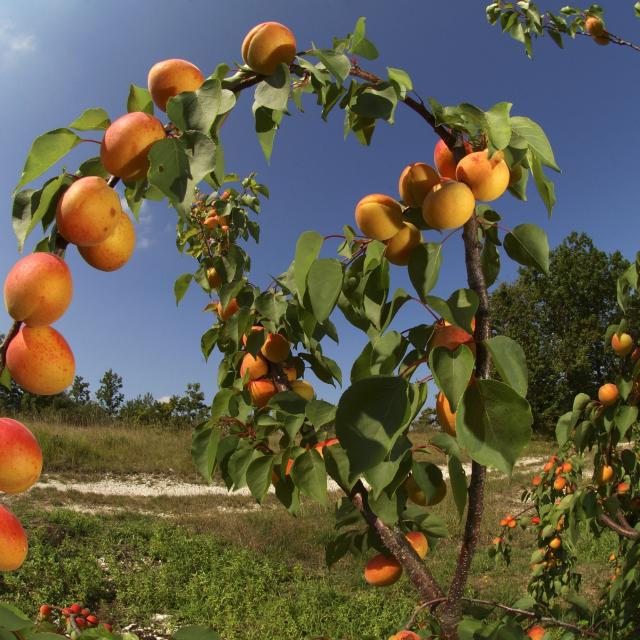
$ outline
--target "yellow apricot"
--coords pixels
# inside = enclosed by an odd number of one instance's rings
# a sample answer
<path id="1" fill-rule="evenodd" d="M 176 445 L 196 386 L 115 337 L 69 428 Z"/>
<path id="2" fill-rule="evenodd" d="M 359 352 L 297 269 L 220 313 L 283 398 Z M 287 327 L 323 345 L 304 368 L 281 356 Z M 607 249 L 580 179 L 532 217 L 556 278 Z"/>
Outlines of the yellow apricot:
<path id="1" fill-rule="evenodd" d="M 425 537 L 423 533 L 416 531 L 411 531 L 405 536 L 408 541 L 416 553 L 421 559 L 425 558 L 428 552 L 429 547 L 427 538 Z"/>
<path id="2" fill-rule="evenodd" d="M 601 46 L 605 46 L 609 44 L 611 40 L 610 39 L 607 34 L 602 36 L 592 36 L 593 41 L 597 44 Z"/>
<path id="3" fill-rule="evenodd" d="M 599 485 L 603 485 L 611 482 L 614 477 L 614 472 L 613 467 L 607 464 L 603 464 L 597 471 L 596 476 L 596 481 Z"/>
<path id="4" fill-rule="evenodd" d="M 603 23 L 600 19 L 594 16 L 590 16 L 585 19 L 584 25 L 584 29 L 589 35 L 594 36 L 603 36 L 606 34 Z"/>
<path id="5" fill-rule="evenodd" d="M 291 390 L 298 395 L 307 401 L 314 399 L 315 393 L 313 387 L 310 383 L 304 380 L 295 380 L 291 382 Z"/>
<path id="6" fill-rule="evenodd" d="M 28 428 L 20 422 L 9 418 L 0 418 L 0 491 L 9 494 L 20 493 L 27 490 L 36 483 L 40 476 L 43 462 L 42 452 L 37 440 Z"/>
<path id="7" fill-rule="evenodd" d="M 242 44 L 241 51 L 242 57 L 246 64 L 256 73 L 267 76 L 272 75 L 281 63 L 291 64 L 295 58 L 296 50 L 296 41 L 292 32 L 285 26 L 277 22 L 265 22 L 255 26 L 247 33 Z"/>
<path id="8" fill-rule="evenodd" d="M 189 92 L 196 91 L 203 83 L 205 79 L 200 69 L 188 61 L 181 59 L 169 59 L 157 63 L 152 66 L 148 74 L 148 87 L 152 100 L 161 111 L 165 111 L 169 99 L 183 92 Z"/>
<path id="9" fill-rule="evenodd" d="M 456 228 L 465 224 L 473 215 L 475 207 L 475 199 L 470 188 L 462 182 L 449 181 L 434 187 L 424 200 L 422 208 L 422 214 L 425 221 L 432 228 L 442 230 Z"/>
<path id="10" fill-rule="evenodd" d="M 487 201 L 492 201 L 500 197 L 508 187 L 510 179 L 510 174 L 508 166 L 504 160 L 504 154 L 498 150 L 490 159 L 488 155 L 488 150 L 486 150 L 471 153 L 464 157 L 458 164 L 456 170 L 456 179 L 466 184 L 470 187 L 474 197 L 478 200 Z"/>
<path id="11" fill-rule="evenodd" d="M 209 286 L 213 289 L 218 289 L 222 284 L 223 280 L 221 275 L 215 268 L 211 267 L 212 268 L 207 269 L 206 274 Z"/>
<path id="12" fill-rule="evenodd" d="M 608 383 L 601 386 L 598 391 L 598 398 L 603 406 L 609 406 L 614 404 L 617 402 L 619 395 L 619 391 L 616 385 L 612 383 Z"/>
<path id="13" fill-rule="evenodd" d="M 631 353 L 634 349 L 635 345 L 633 339 L 629 334 L 625 333 L 620 334 L 620 336 L 614 333 L 611 340 L 611 345 L 615 352 L 620 356 L 625 357 Z"/>
<path id="14" fill-rule="evenodd" d="M 456 413 L 451 411 L 450 404 L 444 393 L 441 390 L 437 397 L 436 404 L 436 413 L 438 421 L 441 426 L 446 433 L 453 437 L 456 437 Z"/>
<path id="15" fill-rule="evenodd" d="M 385 257 L 393 264 L 400 266 L 404 266 L 408 265 L 412 252 L 422 241 L 422 236 L 420 230 L 412 224 L 408 222 L 403 222 L 403 228 L 394 235 L 390 240 L 386 241 L 386 247 L 384 253 Z"/>
<path id="16" fill-rule="evenodd" d="M 441 138 L 436 144 L 434 150 L 434 163 L 440 175 L 444 178 L 452 180 L 456 180 L 456 164 L 453 153 Z M 468 153 L 472 153 L 472 147 L 468 142 L 464 142 L 465 151 Z"/>
<path id="17" fill-rule="evenodd" d="M 135 229 L 131 220 L 127 214 L 121 211 L 119 221 L 111 235 L 103 242 L 94 246 L 79 246 L 78 250 L 80 254 L 87 263 L 97 269 L 108 272 L 118 270 L 127 263 L 133 254 L 136 240 Z"/>
<path id="18" fill-rule="evenodd" d="M 365 566 L 364 577 L 367 583 L 374 586 L 388 586 L 396 582 L 402 576 L 402 567 L 394 557 L 378 554 L 369 560 Z"/>
<path id="19" fill-rule="evenodd" d="M 395 235 L 403 228 L 402 208 L 398 202 L 389 196 L 382 194 L 370 194 L 361 199 L 356 206 L 355 213 L 356 223 L 364 235 L 372 239 L 383 241 L 391 239 Z"/>
<path id="20" fill-rule="evenodd" d="M 421 207 L 425 197 L 435 185 L 440 182 L 440 177 L 434 168 L 424 163 L 417 162 L 407 166 L 400 175 L 398 187 L 401 199 L 408 207 Z"/>

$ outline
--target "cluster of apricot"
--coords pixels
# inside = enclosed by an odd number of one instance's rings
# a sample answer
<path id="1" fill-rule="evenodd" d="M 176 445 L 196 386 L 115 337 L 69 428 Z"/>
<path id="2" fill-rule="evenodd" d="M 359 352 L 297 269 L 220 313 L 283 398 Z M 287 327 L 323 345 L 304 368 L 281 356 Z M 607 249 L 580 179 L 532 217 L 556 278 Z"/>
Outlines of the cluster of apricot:
<path id="1" fill-rule="evenodd" d="M 364 570 L 364 577 L 367 583 L 374 586 L 387 586 L 393 584 L 398 581 L 402 574 L 403 570 L 401 565 L 393 556 L 382 554 L 377 554 L 368 561 Z M 425 558 L 429 549 L 427 538 L 421 532 L 413 531 L 406 534 L 406 538 L 410 545 L 421 560 Z"/>
<path id="2" fill-rule="evenodd" d="M 60 608 L 45 604 L 40 607 L 38 617 L 40 621 L 48 622 L 64 629 L 70 634 L 75 631 L 74 626 L 81 631 L 85 629 L 95 628 L 99 626 L 111 634 L 112 626 L 107 623 L 100 623 L 99 619 L 94 612 L 78 603 L 74 603 L 68 607 Z"/>
<path id="3" fill-rule="evenodd" d="M 467 154 L 456 164 L 453 153 L 442 140 L 435 145 L 434 160 L 437 170 L 427 164 L 418 162 L 407 166 L 401 173 L 398 186 L 401 200 L 407 208 L 420 208 L 423 219 L 429 227 L 438 230 L 454 229 L 463 226 L 471 217 L 475 210 L 476 200 L 492 201 L 500 197 L 508 188 L 512 176 L 501 151 L 497 152 L 490 158 L 487 149 L 473 152 L 469 143 L 464 143 Z M 418 228 L 404 218 L 402 204 L 388 195 L 375 193 L 365 196 L 356 204 L 355 215 L 356 223 L 366 237 L 386 243 L 385 255 L 391 263 L 401 266 L 406 266 L 414 249 L 422 242 L 422 236 Z"/>
<path id="4" fill-rule="evenodd" d="M 0 492 L 7 494 L 16 494 L 26 491 L 38 481 L 42 470 L 42 451 L 35 437 L 21 422 L 8 418 L 0 418 Z M 28 541 L 24 530 L 18 518 L 4 506 L 0 505 L 0 571 L 12 571 L 18 569 L 23 563 L 28 553 Z"/>

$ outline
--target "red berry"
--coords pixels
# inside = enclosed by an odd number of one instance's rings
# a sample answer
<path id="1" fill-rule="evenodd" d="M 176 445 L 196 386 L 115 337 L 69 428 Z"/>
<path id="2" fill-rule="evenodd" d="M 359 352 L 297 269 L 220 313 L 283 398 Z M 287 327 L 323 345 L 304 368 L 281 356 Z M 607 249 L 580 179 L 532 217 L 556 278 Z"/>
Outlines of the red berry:
<path id="1" fill-rule="evenodd" d="M 85 619 L 85 618 L 79 616 L 75 618 L 75 622 L 78 627 L 82 628 L 86 626 L 87 622 Z"/>
<path id="2" fill-rule="evenodd" d="M 78 614 L 81 612 L 82 608 L 79 604 L 75 603 L 69 608 L 69 609 L 72 614 Z"/>
<path id="3" fill-rule="evenodd" d="M 48 617 L 51 613 L 51 607 L 45 604 L 40 607 L 39 611 L 40 615 L 44 618 Z"/>
<path id="4" fill-rule="evenodd" d="M 88 615 L 86 619 L 89 624 L 94 626 L 98 624 L 99 622 L 98 618 L 94 615 Z"/>

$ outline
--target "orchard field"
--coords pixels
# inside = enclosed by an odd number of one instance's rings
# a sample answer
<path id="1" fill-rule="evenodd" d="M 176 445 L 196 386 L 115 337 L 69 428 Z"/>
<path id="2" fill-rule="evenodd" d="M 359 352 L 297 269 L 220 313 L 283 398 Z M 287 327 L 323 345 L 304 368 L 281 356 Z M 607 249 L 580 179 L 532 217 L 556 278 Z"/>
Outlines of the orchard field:
<path id="1" fill-rule="evenodd" d="M 11 89 L 0 190 L 11 194 L 6 233 L 0 233 L 4 307 L 0 337 L 0 640 L 221 640 L 260 637 L 309 640 L 636 640 L 640 635 L 640 275 L 632 152 L 636 84 L 638 2 L 556 7 L 500 0 L 482 6 L 375 6 L 307 2 L 302 13 L 283 2 L 268 9 L 257 2 L 112 3 L 101 9 L 67 0 L 54 9 L 29 2 L 11 7 L 0 27 L 0 72 Z"/>

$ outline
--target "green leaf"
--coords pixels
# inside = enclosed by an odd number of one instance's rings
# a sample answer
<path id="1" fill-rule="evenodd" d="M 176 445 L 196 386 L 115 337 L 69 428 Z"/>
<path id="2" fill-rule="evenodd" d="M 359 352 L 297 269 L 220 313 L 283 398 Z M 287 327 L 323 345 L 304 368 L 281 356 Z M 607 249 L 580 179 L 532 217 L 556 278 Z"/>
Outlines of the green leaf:
<path id="1" fill-rule="evenodd" d="M 485 114 L 487 126 L 487 135 L 492 146 L 497 150 L 501 150 L 508 146 L 511 136 L 510 111 L 513 103 L 501 102 L 495 105 L 488 111 Z"/>
<path id="2" fill-rule="evenodd" d="M 408 383 L 401 377 L 379 376 L 366 378 L 357 381 L 343 393 L 338 404 L 336 415 L 336 434 L 342 446 L 346 449 L 352 473 L 357 474 L 373 467 L 383 461 L 410 418 L 410 404 L 408 398 Z"/>
<path id="3" fill-rule="evenodd" d="M 15 607 L 7 603 L 0 603 L 0 627 L 8 631 L 13 632 L 19 631 L 25 629 L 29 629 L 35 626 L 24 614 Z"/>
<path id="4" fill-rule="evenodd" d="M 290 74 L 288 66 L 284 64 L 280 64 L 273 75 L 266 78 L 256 86 L 255 95 L 255 101 L 259 106 L 278 111 L 282 111 L 286 110 L 290 91 Z"/>
<path id="5" fill-rule="evenodd" d="M 559 172 L 561 170 L 556 163 L 552 149 L 548 139 L 542 128 L 535 122 L 528 118 L 519 116 L 515 116 L 510 118 L 512 130 L 525 139 L 532 150 L 540 159 L 543 164 Z"/>
<path id="6" fill-rule="evenodd" d="M 318 429 L 334 421 L 336 410 L 335 406 L 323 400 L 319 400 L 315 399 L 308 402 L 305 407 L 305 414 L 311 424 L 317 429 Z"/>
<path id="7" fill-rule="evenodd" d="M 436 497 L 441 489 L 444 482 L 442 472 L 434 463 L 413 460 L 412 467 L 412 476 L 419 488 L 425 495 L 428 504 Z"/>
<path id="8" fill-rule="evenodd" d="M 492 357 L 493 363 L 502 379 L 506 383 L 514 389 L 521 397 L 526 397 L 528 386 L 528 373 L 525 354 L 522 348 L 517 342 L 510 338 L 505 336 L 496 336 L 484 342 Z"/>
<path id="9" fill-rule="evenodd" d="M 343 281 L 343 269 L 338 259 L 318 259 L 311 264 L 307 277 L 307 292 L 310 302 L 312 311 L 317 321 L 322 322 L 328 318 L 333 310 L 340 294 Z"/>
<path id="10" fill-rule="evenodd" d="M 82 162 L 79 166 L 76 175 L 79 175 L 83 177 L 90 176 L 98 176 L 108 180 L 110 175 L 103 166 L 99 157 L 93 157 Z"/>
<path id="11" fill-rule="evenodd" d="M 331 478 L 342 488 L 347 491 L 351 489 L 355 483 L 355 479 L 350 479 L 350 469 L 348 457 L 346 451 L 340 446 L 333 446 L 324 448 L 324 457 L 326 469 Z"/>
<path id="12" fill-rule="evenodd" d="M 174 292 L 176 300 L 176 304 L 177 306 L 186 293 L 193 278 L 193 274 L 189 273 L 185 273 L 177 278 L 174 284 Z"/>
<path id="13" fill-rule="evenodd" d="M 300 492 L 308 496 L 321 504 L 327 504 L 327 474 L 322 456 L 314 449 L 312 449 L 297 457 L 291 469 L 291 476 L 295 484 L 300 490 Z"/>
<path id="14" fill-rule="evenodd" d="M 351 42 L 350 49 L 352 54 L 357 55 L 369 60 L 372 60 L 377 58 L 379 54 L 375 46 L 365 36 L 365 27 L 366 17 L 360 17 L 357 22 L 351 38 Z"/>
<path id="15" fill-rule="evenodd" d="M 482 267 L 485 278 L 485 283 L 488 288 L 495 283 L 500 271 L 500 256 L 494 243 L 486 239 L 483 245 L 483 248 L 481 256 Z"/>
<path id="16" fill-rule="evenodd" d="M 127 101 L 127 110 L 129 113 L 134 112 L 144 112 L 153 115 L 154 111 L 153 101 L 149 92 L 146 88 L 141 87 L 131 84 Z"/>
<path id="17" fill-rule="evenodd" d="M 409 74 L 405 71 L 399 68 L 387 67 L 388 76 L 390 81 L 400 87 L 403 93 L 413 90 L 413 84 Z"/>
<path id="18" fill-rule="evenodd" d="M 554 183 L 548 179 L 544 173 L 539 157 L 534 155 L 531 161 L 531 169 L 537 189 L 547 209 L 549 217 L 551 216 L 552 210 L 556 202 Z"/>
<path id="19" fill-rule="evenodd" d="M 512 231 L 505 236 L 503 244 L 506 252 L 511 258 L 520 264 L 533 267 L 537 269 L 546 275 L 549 275 L 549 246 L 547 236 L 543 229 L 533 224 L 519 224 Z"/>
<path id="20" fill-rule="evenodd" d="M 461 446 L 466 448 L 473 459 L 481 464 L 494 467 L 510 476 L 516 461 L 531 437 L 532 414 L 528 402 L 507 385 L 494 380 L 476 380 L 474 384 L 470 385 L 463 396 L 456 415 L 456 428 L 457 438 Z"/>
<path id="21" fill-rule="evenodd" d="M 188 181 L 191 176 L 189 162 L 184 145 L 178 138 L 167 138 L 155 142 L 148 153 L 150 164 L 148 175 L 149 182 L 163 193 L 174 203 L 181 203 L 186 197 Z"/>
<path id="22" fill-rule="evenodd" d="M 424 302 L 426 297 L 436 284 L 438 279 L 442 260 L 442 245 L 439 243 L 422 243 L 415 248 L 411 254 L 408 266 L 409 277 L 420 299 Z"/>
<path id="23" fill-rule="evenodd" d="M 60 128 L 46 133 L 36 138 L 33 142 L 23 169 L 20 180 L 15 190 L 17 190 L 41 175 L 68 153 L 72 149 L 80 143 L 80 137 L 70 129 Z"/>
<path id="24" fill-rule="evenodd" d="M 474 355 L 466 345 L 460 345 L 454 352 L 445 347 L 441 346 L 432 349 L 429 355 L 429 366 L 433 374 L 435 382 L 445 395 L 450 405 L 452 412 L 456 412 L 458 404 L 466 389 L 473 372 L 475 361 Z"/>
<path id="25" fill-rule="evenodd" d="M 459 458 L 449 455 L 448 462 L 449 478 L 454 500 L 458 511 L 459 518 L 462 519 L 466 505 L 468 492 L 466 474 L 461 462 Z"/>
<path id="26" fill-rule="evenodd" d="M 393 86 L 389 86 L 381 90 L 367 87 L 357 92 L 355 100 L 351 106 L 352 112 L 357 114 L 363 118 L 381 119 L 389 122 L 393 122 L 393 116 L 397 101 L 397 95 Z"/>
<path id="27" fill-rule="evenodd" d="M 638 406 L 620 405 L 617 410 L 615 417 L 615 422 L 618 433 L 621 440 L 624 439 L 630 427 L 637 421 L 638 415 Z"/>
<path id="28" fill-rule="evenodd" d="M 103 108 L 91 108 L 86 110 L 75 120 L 68 127 L 82 131 L 91 130 L 106 130 L 111 123 L 111 122 L 107 113 Z"/>
<path id="29" fill-rule="evenodd" d="M 253 460 L 247 468 L 246 477 L 247 486 L 258 503 L 261 503 L 268 490 L 271 483 L 271 477 L 273 466 L 273 455 L 263 455 Z"/>
<path id="30" fill-rule="evenodd" d="M 212 482 L 212 477 L 215 466 L 218 447 L 220 439 L 220 430 L 206 422 L 195 429 L 192 437 L 191 456 L 198 471 L 208 482 Z"/>
<path id="31" fill-rule="evenodd" d="M 11 376 L 7 367 L 4 367 L 0 373 L 0 384 L 7 389 L 11 389 Z"/>
<path id="32" fill-rule="evenodd" d="M 323 239 L 320 234 L 314 231 L 306 231 L 300 235 L 296 244 L 294 268 L 294 278 L 298 292 L 298 298 L 301 303 L 303 302 L 307 287 L 307 276 L 312 265 L 318 257 L 321 248 L 323 244 Z"/>
<path id="33" fill-rule="evenodd" d="M 205 626 L 194 625 L 192 626 L 183 627 L 175 632 L 173 636 L 174 640 L 220 640 L 220 637 L 213 628 Z"/>
<path id="34" fill-rule="evenodd" d="M 268 163 L 271 156 L 275 134 L 282 116 L 282 112 L 277 112 L 258 105 L 254 103 L 253 108 L 255 119 L 256 132 L 262 151 Z"/>
<path id="35" fill-rule="evenodd" d="M 231 110 L 235 104 L 235 94 L 229 90 L 223 89 L 219 80 L 215 79 L 209 79 L 204 82 L 199 89 L 193 92 L 183 92 L 169 99 L 167 106 L 167 114 L 173 123 L 183 131 L 194 130 L 199 131 L 205 135 L 209 135 L 217 117 Z"/>
<path id="36" fill-rule="evenodd" d="M 344 81 L 349 75 L 351 67 L 351 63 L 347 55 L 337 53 L 331 49 L 314 49 L 308 52 L 319 59 L 325 67 L 336 79 L 341 86 Z"/>

